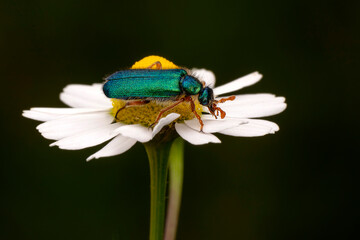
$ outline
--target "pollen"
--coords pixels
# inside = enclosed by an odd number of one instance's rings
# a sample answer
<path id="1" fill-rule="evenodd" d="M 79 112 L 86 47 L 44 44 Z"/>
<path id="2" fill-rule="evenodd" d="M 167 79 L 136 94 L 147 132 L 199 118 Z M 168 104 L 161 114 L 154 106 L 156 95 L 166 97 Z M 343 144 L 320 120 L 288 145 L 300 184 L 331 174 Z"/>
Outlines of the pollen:
<path id="1" fill-rule="evenodd" d="M 149 56 L 142 59 L 134 64 L 133 65 L 131 68 L 132 69 L 145 69 L 147 68 L 156 62 L 160 62 L 162 66 L 162 69 L 176 69 L 180 68 L 170 61 L 162 57 L 152 55 L 154 56 Z M 156 66 L 153 66 L 152 69 L 156 69 Z"/>
<path id="2" fill-rule="evenodd" d="M 112 103 L 113 107 L 111 113 L 116 121 L 126 124 L 140 124 L 146 127 L 150 127 L 156 120 L 160 112 L 165 108 L 175 103 L 173 100 L 164 101 L 160 101 L 152 100 L 148 103 L 141 105 L 131 106 L 123 108 L 128 100 L 112 99 Z M 152 66 L 152 69 L 156 69 L 156 65 L 153 65 L 154 63 L 159 62 L 161 63 L 162 69 L 176 69 L 180 68 L 173 63 L 162 57 L 158 56 L 148 56 L 137 62 L 130 69 L 145 69 L 150 67 L 148 66 Z M 184 120 L 189 120 L 195 118 L 195 114 L 191 111 L 191 107 L 190 102 L 184 102 L 171 109 L 163 113 L 161 117 L 165 117 L 171 113 L 176 113 L 181 114 L 179 118 L 174 121 L 176 122 L 184 122 Z M 195 110 L 200 117 L 202 113 L 202 105 L 198 102 L 197 96 L 192 96 L 193 100 L 195 104 Z M 119 108 L 121 110 L 118 112 Z"/>
<path id="3" fill-rule="evenodd" d="M 144 126 L 149 127 L 154 123 L 158 115 L 162 109 L 173 104 L 173 101 L 159 102 L 154 100 L 149 103 L 143 105 L 131 106 L 123 109 L 118 113 L 116 121 L 127 124 L 140 124 Z M 191 107 L 189 102 L 184 102 L 171 109 L 163 114 L 162 117 L 164 117 L 171 113 L 177 113 L 181 115 L 175 122 L 181 122 L 195 118 L 195 114 L 191 112 Z M 113 108 L 111 113 L 114 117 L 119 109 L 125 106 L 126 101 L 118 99 L 112 99 Z M 195 110 L 200 116 L 202 112 L 202 107 L 196 99 L 195 102 Z"/>

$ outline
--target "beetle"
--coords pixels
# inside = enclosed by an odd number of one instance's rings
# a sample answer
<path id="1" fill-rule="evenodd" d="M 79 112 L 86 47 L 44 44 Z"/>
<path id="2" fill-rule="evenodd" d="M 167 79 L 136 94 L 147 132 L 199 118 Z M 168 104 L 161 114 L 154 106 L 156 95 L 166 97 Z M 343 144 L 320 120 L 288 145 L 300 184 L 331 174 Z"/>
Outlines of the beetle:
<path id="1" fill-rule="evenodd" d="M 220 112 L 220 117 L 224 118 L 226 114 L 221 108 L 217 107 L 217 103 L 222 103 L 229 100 L 234 100 L 236 96 L 215 100 L 213 90 L 198 79 L 190 74 L 189 71 L 182 68 L 176 69 L 162 69 L 161 62 L 156 62 L 145 69 L 133 69 L 117 71 L 104 79 L 103 92 L 109 98 L 113 98 L 133 101 L 127 101 L 124 107 L 120 108 L 115 115 L 115 120 L 120 111 L 129 106 L 143 105 L 148 103 L 152 100 L 163 101 L 175 101 L 172 105 L 168 106 L 161 110 L 152 126 L 156 124 L 160 119 L 162 114 L 183 102 L 190 102 L 191 110 L 198 120 L 201 126 L 200 131 L 202 131 L 204 124 L 199 115 L 195 110 L 195 104 L 192 97 L 197 95 L 198 100 L 200 104 L 207 107 L 212 115 L 216 118 Z M 154 66 L 158 69 L 150 69 Z"/>

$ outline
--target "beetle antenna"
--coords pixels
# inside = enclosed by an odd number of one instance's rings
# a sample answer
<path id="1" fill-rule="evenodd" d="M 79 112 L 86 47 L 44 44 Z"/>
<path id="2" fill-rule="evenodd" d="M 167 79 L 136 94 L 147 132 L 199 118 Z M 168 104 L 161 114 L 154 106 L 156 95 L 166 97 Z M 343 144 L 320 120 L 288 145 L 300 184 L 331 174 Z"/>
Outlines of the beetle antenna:
<path id="1" fill-rule="evenodd" d="M 216 102 L 223 103 L 227 101 L 231 101 L 235 100 L 236 97 L 234 95 L 226 98 L 222 98 Z"/>
<path id="2" fill-rule="evenodd" d="M 216 105 L 219 103 L 223 103 L 227 101 L 232 101 L 237 97 L 233 96 L 230 96 L 230 97 L 219 99 L 221 100 L 213 100 L 208 106 L 208 108 L 211 114 L 217 119 L 217 115 L 218 117 L 220 114 L 221 119 L 225 118 L 226 114 L 226 112 L 221 109 L 221 108 Z"/>

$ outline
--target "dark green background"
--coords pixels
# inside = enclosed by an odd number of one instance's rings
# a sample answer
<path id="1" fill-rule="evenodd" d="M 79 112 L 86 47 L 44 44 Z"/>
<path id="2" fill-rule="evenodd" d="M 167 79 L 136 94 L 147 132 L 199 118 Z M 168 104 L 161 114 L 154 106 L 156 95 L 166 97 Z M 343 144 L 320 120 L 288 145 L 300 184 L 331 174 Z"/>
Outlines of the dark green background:
<path id="1" fill-rule="evenodd" d="M 88 239 L 147 239 L 149 219 L 149 170 L 144 148 L 140 143 L 120 156 L 85 162 L 86 157 L 98 150 L 101 146 L 79 151 L 66 151 L 48 147 L 51 141 L 44 139 L 35 129 L 37 122 L 21 117 L 21 111 L 33 107 L 64 107 L 58 96 L 64 86 L 73 83 L 89 84 L 102 81 L 102 77 L 120 68 L 126 68 L 145 56 L 153 54 L 164 56 L 181 66 L 206 68 L 215 71 L 219 85 L 256 70 L 265 75 L 261 82 L 240 92 L 247 93 L 270 92 L 287 98 L 288 108 L 284 113 L 267 119 L 277 122 L 281 129 L 277 134 L 258 138 L 239 138 L 220 136 L 222 143 L 197 146 L 186 144 L 184 192 L 177 239 L 302 239 L 348 239 L 358 221 L 358 206 L 353 198 L 359 187 L 354 182 L 357 173 L 355 147 L 359 147 L 357 132 L 359 102 L 354 99 L 359 90 L 359 1 L 183 1 L 175 3 L 168 1 L 88 1 L 68 0 L 58 1 L 36 0 L 32 1 L 1 1 L 0 6 L 1 137 L 1 219 L 0 239 Z"/>

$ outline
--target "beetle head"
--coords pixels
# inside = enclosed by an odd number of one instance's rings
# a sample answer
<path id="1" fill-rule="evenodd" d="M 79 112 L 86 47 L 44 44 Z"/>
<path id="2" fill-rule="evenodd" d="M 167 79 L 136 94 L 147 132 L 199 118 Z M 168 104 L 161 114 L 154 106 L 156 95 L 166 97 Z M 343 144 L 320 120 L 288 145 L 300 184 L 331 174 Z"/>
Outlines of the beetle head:
<path id="1" fill-rule="evenodd" d="M 207 106 L 211 114 L 216 118 L 219 116 L 219 112 L 222 119 L 223 118 L 224 118 L 226 114 L 221 108 L 217 107 L 217 105 L 219 101 L 215 100 L 214 97 L 213 91 L 211 88 L 207 87 L 204 87 L 199 93 L 199 94 L 198 98 L 201 105 Z"/>

